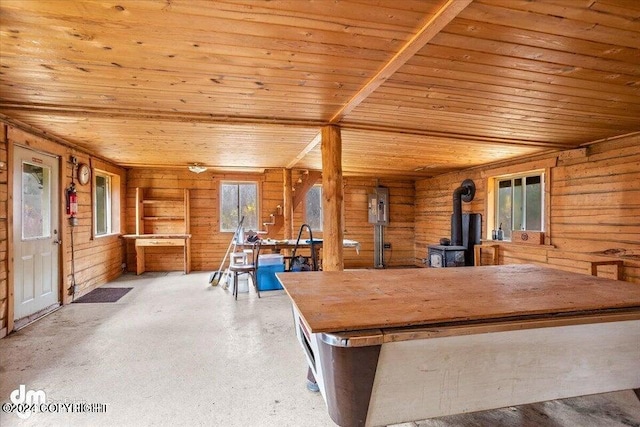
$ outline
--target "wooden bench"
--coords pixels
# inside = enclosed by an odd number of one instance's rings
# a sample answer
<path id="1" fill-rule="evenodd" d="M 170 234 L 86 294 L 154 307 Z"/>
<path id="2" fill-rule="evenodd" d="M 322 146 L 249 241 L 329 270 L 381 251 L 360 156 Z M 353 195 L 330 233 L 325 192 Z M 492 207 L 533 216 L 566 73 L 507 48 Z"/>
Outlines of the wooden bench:
<path id="1" fill-rule="evenodd" d="M 474 266 L 481 266 L 482 264 L 481 259 L 482 249 L 492 249 L 492 265 L 499 265 L 499 244 L 480 244 L 474 246 Z"/>
<path id="2" fill-rule="evenodd" d="M 590 274 L 593 276 L 598 276 L 598 267 L 604 265 L 611 265 L 616 266 L 614 273 L 614 280 L 621 280 L 622 276 L 623 265 L 623 261 L 619 260 L 607 260 L 603 261 L 590 261 Z"/>

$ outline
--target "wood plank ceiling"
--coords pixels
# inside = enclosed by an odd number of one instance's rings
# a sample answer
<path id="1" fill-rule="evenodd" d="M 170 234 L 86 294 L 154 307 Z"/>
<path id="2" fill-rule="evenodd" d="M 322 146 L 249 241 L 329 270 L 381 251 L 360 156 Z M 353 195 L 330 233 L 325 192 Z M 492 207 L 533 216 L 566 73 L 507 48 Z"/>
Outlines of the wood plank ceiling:
<path id="1" fill-rule="evenodd" d="M 315 0 L 236 1 L 162 0 L 66 0 L 44 1 L 2 0 L 0 7 L 0 119 L 33 127 L 124 166 L 182 166 L 195 162 L 226 169 L 255 169 L 281 167 L 321 169 L 318 130 L 329 122 L 342 126 L 344 173 L 349 174 L 419 177 L 546 151 L 567 148 L 640 131 L 640 2 L 633 0 Z"/>

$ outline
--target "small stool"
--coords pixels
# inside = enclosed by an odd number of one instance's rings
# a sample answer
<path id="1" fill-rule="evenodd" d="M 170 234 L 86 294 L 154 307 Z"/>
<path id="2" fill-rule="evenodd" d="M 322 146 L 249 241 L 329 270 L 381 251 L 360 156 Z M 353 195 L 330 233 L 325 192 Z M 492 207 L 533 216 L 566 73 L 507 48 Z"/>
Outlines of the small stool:
<path id="1" fill-rule="evenodd" d="M 234 286 L 234 296 L 237 301 L 238 295 L 238 275 L 243 274 L 247 274 L 250 276 L 259 299 L 260 297 L 260 293 L 258 284 L 256 270 L 257 272 L 257 259 L 259 252 L 259 243 L 255 243 L 253 251 L 253 263 L 247 263 L 248 252 L 235 252 L 230 255 L 230 262 L 229 271 L 233 274 Z"/>

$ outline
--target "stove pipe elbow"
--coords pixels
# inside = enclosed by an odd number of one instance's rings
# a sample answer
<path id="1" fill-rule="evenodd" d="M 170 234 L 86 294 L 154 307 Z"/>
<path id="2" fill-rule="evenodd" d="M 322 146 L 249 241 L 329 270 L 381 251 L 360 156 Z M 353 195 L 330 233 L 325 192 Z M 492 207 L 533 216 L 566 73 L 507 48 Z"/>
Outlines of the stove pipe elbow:
<path id="1" fill-rule="evenodd" d="M 462 219 L 462 201 L 469 202 L 473 200 L 475 193 L 475 185 L 473 181 L 469 179 L 467 179 L 462 182 L 461 186 L 455 189 L 453 193 L 453 212 L 451 238 L 452 245 L 457 246 L 463 246 Z"/>

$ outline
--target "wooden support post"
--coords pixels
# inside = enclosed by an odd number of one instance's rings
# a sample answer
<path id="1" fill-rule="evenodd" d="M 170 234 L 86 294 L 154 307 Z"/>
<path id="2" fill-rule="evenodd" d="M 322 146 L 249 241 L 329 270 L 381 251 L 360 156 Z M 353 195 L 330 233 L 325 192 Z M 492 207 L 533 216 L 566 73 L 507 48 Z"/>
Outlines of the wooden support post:
<path id="1" fill-rule="evenodd" d="M 283 197 L 284 201 L 283 206 L 284 230 L 284 239 L 293 239 L 293 196 L 292 169 L 283 168 Z"/>
<path id="2" fill-rule="evenodd" d="M 342 149 L 340 127 L 333 125 L 322 127 L 321 135 L 322 167 L 323 224 L 323 271 L 340 271 L 344 270 L 343 249 L 343 226 L 342 222 L 343 192 L 342 163 L 341 153 Z"/>

